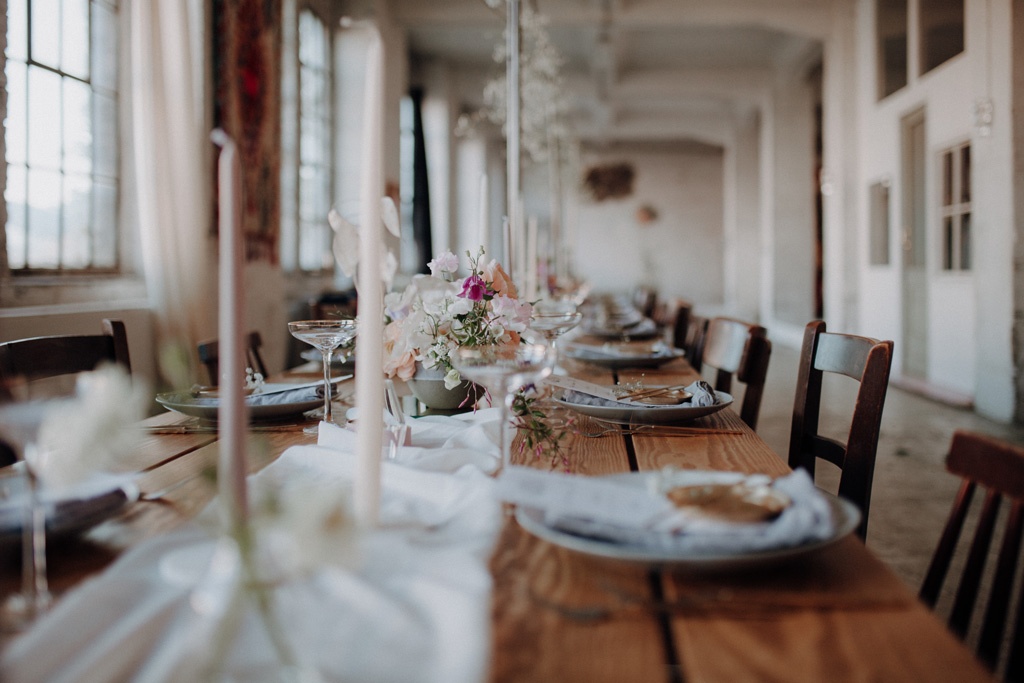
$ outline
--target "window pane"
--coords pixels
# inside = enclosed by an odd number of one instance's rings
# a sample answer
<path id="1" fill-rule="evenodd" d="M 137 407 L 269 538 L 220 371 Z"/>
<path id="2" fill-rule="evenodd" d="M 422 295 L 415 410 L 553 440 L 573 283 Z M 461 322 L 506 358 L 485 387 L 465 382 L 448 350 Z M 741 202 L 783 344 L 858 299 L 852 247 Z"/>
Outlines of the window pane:
<path id="1" fill-rule="evenodd" d="M 62 266 L 70 268 L 83 268 L 90 265 L 90 227 L 91 209 L 90 205 L 91 181 L 88 176 L 69 175 L 64 178 L 64 227 L 62 239 Z"/>
<path id="2" fill-rule="evenodd" d="M 93 187 L 93 214 L 92 223 L 94 236 L 93 243 L 92 266 L 112 268 L 117 266 L 117 245 L 116 241 L 117 211 L 117 189 L 113 183 L 97 180 Z"/>
<path id="3" fill-rule="evenodd" d="M 89 86 L 77 80 L 64 78 L 63 122 L 64 132 L 64 167 L 66 171 L 74 173 L 92 173 L 92 141 L 91 120 L 92 116 L 91 93 Z"/>
<path id="4" fill-rule="evenodd" d="M 953 152 L 949 151 L 943 154 L 942 159 L 942 206 L 948 206 L 953 203 Z"/>
<path id="5" fill-rule="evenodd" d="M 64 73 L 84 79 L 89 79 L 89 0 L 63 0 L 62 49 L 61 69 Z"/>
<path id="6" fill-rule="evenodd" d="M 35 61 L 55 69 L 60 69 L 60 0 L 32 0 L 31 49 L 31 58 Z"/>
<path id="7" fill-rule="evenodd" d="M 964 47 L 964 0 L 919 0 L 921 55 L 922 74 L 927 72 L 963 51 Z"/>
<path id="8" fill-rule="evenodd" d="M 876 31 L 878 44 L 879 98 L 884 97 L 895 92 L 907 84 L 907 45 L 908 17 L 907 0 L 876 0 Z"/>
<path id="9" fill-rule="evenodd" d="M 971 200 L 971 152 L 969 144 L 960 149 L 961 157 L 961 166 L 960 170 L 961 180 L 961 190 L 960 203 L 969 203 Z"/>
<path id="10" fill-rule="evenodd" d="M 111 91 L 116 90 L 117 60 L 116 17 L 114 13 L 102 4 L 94 4 L 92 12 L 92 67 L 91 74 L 93 86 Z"/>
<path id="11" fill-rule="evenodd" d="M 971 254 L 971 213 L 966 213 L 961 216 L 960 235 L 960 267 L 963 271 L 972 269 Z"/>
<path id="12" fill-rule="evenodd" d="M 114 178 L 117 174 L 117 126 L 116 103 L 113 99 L 100 94 L 94 94 L 92 99 L 93 113 L 93 129 L 95 133 L 94 156 L 94 172 L 98 175 Z"/>
<path id="13" fill-rule="evenodd" d="M 14 58 L 23 61 L 27 61 L 27 0 L 8 0 L 7 37 L 6 55 L 10 58 Z"/>
<path id="14" fill-rule="evenodd" d="M 5 124 L 5 133 L 7 162 L 25 164 L 27 133 L 25 111 L 27 97 L 25 80 L 26 76 L 26 66 L 20 62 L 8 61 L 5 70 L 7 78 L 8 106 Z"/>
<path id="15" fill-rule="evenodd" d="M 8 262 L 11 269 L 25 267 L 26 229 L 25 217 L 26 207 L 26 170 L 19 166 L 7 165 L 7 182 L 4 196 L 7 207 L 7 216 L 6 231 Z"/>
<path id="16" fill-rule="evenodd" d="M 28 72 L 29 111 L 28 128 L 28 161 L 31 166 L 59 169 L 61 158 L 61 77 L 54 73 L 37 67 L 29 67 Z"/>
<path id="17" fill-rule="evenodd" d="M 953 269 L 953 264 L 952 260 L 954 252 L 953 241 L 954 236 L 953 225 L 953 218 L 947 215 L 943 220 L 943 269 L 948 270 Z"/>
<path id="18" fill-rule="evenodd" d="M 60 227 L 60 203 L 62 195 L 60 174 L 56 172 L 30 169 L 28 173 L 28 230 L 30 237 L 28 245 L 28 266 L 34 268 L 56 268 L 59 264 Z"/>

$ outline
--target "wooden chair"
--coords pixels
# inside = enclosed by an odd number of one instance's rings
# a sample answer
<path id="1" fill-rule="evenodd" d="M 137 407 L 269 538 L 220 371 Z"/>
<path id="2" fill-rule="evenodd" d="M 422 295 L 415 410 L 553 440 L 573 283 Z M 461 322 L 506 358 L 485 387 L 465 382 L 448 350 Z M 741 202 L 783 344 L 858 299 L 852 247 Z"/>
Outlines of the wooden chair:
<path id="1" fill-rule="evenodd" d="M 210 380 L 210 385 L 217 385 L 219 381 L 219 345 L 217 340 L 209 340 L 198 344 L 198 353 L 200 360 L 206 367 Z M 247 366 L 260 373 L 265 379 L 268 375 L 267 370 L 259 351 L 262 345 L 262 340 L 259 332 L 253 331 L 248 334 L 246 350 Z"/>
<path id="2" fill-rule="evenodd" d="M 866 534 L 874 467 L 882 414 L 891 366 L 893 343 L 860 336 L 826 332 L 825 321 L 813 321 L 806 326 L 801 354 L 792 422 L 788 462 L 792 468 L 804 467 L 813 478 L 816 459 L 822 458 L 838 466 L 841 472 L 838 494 L 858 506 L 863 516 L 857 531 L 863 540 Z M 846 443 L 819 434 L 819 422 L 823 373 L 837 373 L 857 380 L 860 384 Z"/>
<path id="3" fill-rule="evenodd" d="M 662 331 L 666 342 L 677 348 L 684 348 L 685 340 L 692 312 L 692 303 L 683 299 L 675 298 L 658 303 L 652 318 Z"/>
<path id="4" fill-rule="evenodd" d="M 634 291 L 632 305 L 646 317 L 651 317 L 657 304 L 657 292 L 652 288 L 645 286 L 638 286 Z"/>
<path id="5" fill-rule="evenodd" d="M 131 367 L 125 324 L 120 320 L 104 319 L 102 323 L 103 333 L 94 335 L 60 335 L 29 338 L 0 343 L 0 384 L 5 385 L 20 378 L 29 382 L 93 370 L 102 361 L 120 362 L 130 373 Z"/>
<path id="6" fill-rule="evenodd" d="M 991 669 L 996 669 L 1001 643 L 1008 643 L 1005 681 L 1024 681 L 1024 602 L 1020 603 L 1011 624 L 1008 618 L 1024 525 L 1024 448 L 985 435 L 959 430 L 954 434 L 946 461 L 947 470 L 963 479 L 919 593 L 921 600 L 934 609 L 951 563 L 975 490 L 979 485 L 987 489 L 949 617 L 949 628 L 962 639 L 967 634 L 988 555 L 1002 498 L 1009 498 L 1010 509 L 1005 521 L 1004 532 L 981 629 L 977 650 L 978 657 Z M 1012 625 L 1011 640 L 1003 636 Z"/>
<path id="7" fill-rule="evenodd" d="M 702 361 L 705 338 L 710 320 L 705 317 L 693 315 L 691 311 L 684 337 L 677 346 L 683 349 L 690 365 L 699 373 L 702 369 Z"/>
<path id="8" fill-rule="evenodd" d="M 28 338 L 0 343 L 0 398 L 10 395 L 9 388 L 19 382 L 34 382 L 92 370 L 103 361 L 120 363 L 130 372 L 131 368 L 129 350 L 125 325 L 121 320 L 104 319 L 102 323 L 103 333 L 95 335 L 63 335 Z M 0 440 L 0 467 L 16 462 L 15 452 Z"/>
<path id="9" fill-rule="evenodd" d="M 766 337 L 765 327 L 730 318 L 717 317 L 709 321 L 704 340 L 702 355 L 702 367 L 710 367 L 716 371 L 714 385 L 716 390 L 731 393 L 733 378 L 746 385 L 740 413 L 741 419 L 752 429 L 756 429 L 771 351 L 771 343 Z"/>

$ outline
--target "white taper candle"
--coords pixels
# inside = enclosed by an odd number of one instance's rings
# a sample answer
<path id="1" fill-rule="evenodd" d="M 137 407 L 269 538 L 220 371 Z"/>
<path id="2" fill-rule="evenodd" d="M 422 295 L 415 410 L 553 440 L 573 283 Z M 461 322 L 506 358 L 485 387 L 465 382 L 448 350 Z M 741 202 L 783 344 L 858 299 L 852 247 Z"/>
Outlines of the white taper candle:
<path id="1" fill-rule="evenodd" d="M 245 444 L 247 420 L 247 408 L 244 397 L 245 377 L 243 251 L 241 216 L 240 162 L 234 141 L 221 129 L 215 129 L 210 137 L 221 149 L 218 161 L 219 204 L 219 368 L 218 389 L 220 401 L 218 408 L 218 488 L 221 501 L 221 513 L 229 527 L 236 530 L 247 518 L 246 465 Z"/>

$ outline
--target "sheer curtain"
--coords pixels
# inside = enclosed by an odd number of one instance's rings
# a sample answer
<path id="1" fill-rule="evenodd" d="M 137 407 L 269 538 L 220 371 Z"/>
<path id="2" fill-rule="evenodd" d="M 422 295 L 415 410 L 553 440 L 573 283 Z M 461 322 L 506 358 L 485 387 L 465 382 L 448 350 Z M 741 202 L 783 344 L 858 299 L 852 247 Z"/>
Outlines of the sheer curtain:
<path id="1" fill-rule="evenodd" d="M 214 244 L 208 229 L 210 219 L 209 166 L 212 149 L 205 119 L 203 89 L 203 0 L 174 1 L 158 0 L 136 0 L 130 3 L 130 40 L 132 141 L 145 278 L 156 322 L 157 349 L 163 380 L 177 385 L 196 376 L 196 344 L 215 335 Z"/>

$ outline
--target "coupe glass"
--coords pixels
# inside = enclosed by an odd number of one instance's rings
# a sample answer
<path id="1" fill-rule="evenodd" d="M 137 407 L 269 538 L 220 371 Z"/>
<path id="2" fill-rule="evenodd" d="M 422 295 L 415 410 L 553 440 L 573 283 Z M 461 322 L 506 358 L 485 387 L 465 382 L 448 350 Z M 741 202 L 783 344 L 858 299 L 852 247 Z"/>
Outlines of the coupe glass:
<path id="1" fill-rule="evenodd" d="M 321 351 L 323 363 L 324 387 L 324 397 L 323 422 L 333 422 L 332 407 L 332 393 L 330 369 L 334 351 L 339 347 L 347 344 L 355 338 L 357 330 L 356 320 L 351 318 L 296 321 L 288 323 L 289 332 L 296 338 L 313 346 Z M 307 432 L 316 433 L 317 426 L 307 428 Z"/>
<path id="2" fill-rule="evenodd" d="M 577 326 L 582 318 L 582 313 L 578 311 L 576 303 L 569 299 L 558 299 L 556 300 L 543 300 L 534 305 L 530 328 L 539 332 L 545 337 L 552 347 L 555 359 L 555 367 L 557 372 L 558 357 L 557 339 L 564 334 Z"/>
<path id="3" fill-rule="evenodd" d="M 510 420 L 516 390 L 526 385 L 537 382 L 551 374 L 554 362 L 554 354 L 551 345 L 539 334 L 527 330 L 522 334 L 520 343 L 501 345 L 463 346 L 450 355 L 451 363 L 462 376 L 487 388 L 493 396 L 501 399 L 501 412 L 499 438 L 502 460 L 498 473 L 511 462 L 511 446 L 507 438 L 507 424 Z"/>
<path id="4" fill-rule="evenodd" d="M 46 538 L 45 531 L 46 509 L 40 498 L 39 483 L 29 464 L 34 460 L 38 430 L 48 411 L 55 405 L 54 401 L 31 400 L 18 402 L 12 401 L 0 403 L 0 436 L 15 452 L 24 476 L 25 484 L 25 503 L 22 516 L 22 589 L 5 600 L 0 611 L 0 621 L 4 630 L 11 632 L 21 631 L 36 617 L 50 606 L 52 598 L 48 588 L 46 561 Z"/>

